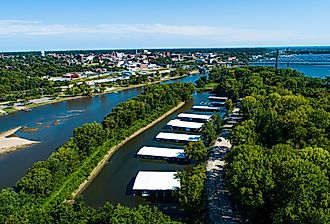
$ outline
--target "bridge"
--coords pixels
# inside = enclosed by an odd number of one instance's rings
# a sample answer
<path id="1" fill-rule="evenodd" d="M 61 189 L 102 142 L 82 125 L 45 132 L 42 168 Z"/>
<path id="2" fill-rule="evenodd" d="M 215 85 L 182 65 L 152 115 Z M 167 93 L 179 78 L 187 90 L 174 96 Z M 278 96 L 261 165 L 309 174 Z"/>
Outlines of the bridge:
<path id="1" fill-rule="evenodd" d="M 280 55 L 278 61 L 279 64 L 284 64 L 291 65 L 289 64 L 308 65 L 330 65 L 330 54 L 301 54 L 297 55 Z M 275 64 L 276 62 L 276 58 L 274 57 L 275 58 L 264 59 L 253 61 L 252 64 L 257 65 L 262 65 Z"/>

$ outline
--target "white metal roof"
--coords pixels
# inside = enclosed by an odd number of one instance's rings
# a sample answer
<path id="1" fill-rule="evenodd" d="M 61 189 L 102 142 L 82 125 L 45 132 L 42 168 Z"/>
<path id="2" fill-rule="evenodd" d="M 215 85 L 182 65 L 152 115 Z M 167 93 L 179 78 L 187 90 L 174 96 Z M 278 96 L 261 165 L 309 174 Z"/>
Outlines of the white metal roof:
<path id="1" fill-rule="evenodd" d="M 203 120 L 207 121 L 208 120 L 213 116 L 211 115 L 204 115 L 200 114 L 184 113 L 180 113 L 178 116 L 178 118 L 190 118 Z"/>
<path id="2" fill-rule="evenodd" d="M 208 99 L 211 100 L 224 100 L 224 101 L 228 99 L 228 97 L 221 97 L 213 96 L 209 96 Z"/>
<path id="3" fill-rule="evenodd" d="M 137 154 L 137 155 L 150 156 L 164 157 L 171 158 L 186 158 L 185 154 L 183 149 L 173 148 L 154 147 L 151 147 L 145 146 L 141 148 Z"/>
<path id="4" fill-rule="evenodd" d="M 232 128 L 234 126 L 231 124 L 227 124 L 223 125 L 223 128 Z"/>
<path id="5" fill-rule="evenodd" d="M 225 120 L 240 120 L 244 118 L 241 116 L 227 116 L 229 117 L 225 118 Z"/>
<path id="6" fill-rule="evenodd" d="M 190 141 L 199 141 L 201 136 L 199 135 L 182 134 L 174 133 L 169 133 L 161 132 L 155 137 L 158 139 L 164 139 L 173 140 Z"/>
<path id="7" fill-rule="evenodd" d="M 206 106 L 193 106 L 192 109 L 196 109 L 207 110 L 220 110 L 220 107 L 216 107 Z"/>
<path id="8" fill-rule="evenodd" d="M 175 177 L 176 172 L 170 172 L 144 171 L 140 171 L 137 175 L 133 186 L 133 190 L 174 190 L 178 188 L 180 188 L 180 182 L 177 178 L 176 180 Z"/>
<path id="9" fill-rule="evenodd" d="M 233 113 L 238 113 L 240 110 L 240 108 L 234 108 L 232 112 Z"/>
<path id="10" fill-rule="evenodd" d="M 175 119 L 170 121 L 166 124 L 169 126 L 178 127 L 187 128 L 198 129 L 203 128 L 201 127 L 205 124 L 204 123 L 192 122 L 186 121 L 182 121 L 178 119 Z"/>

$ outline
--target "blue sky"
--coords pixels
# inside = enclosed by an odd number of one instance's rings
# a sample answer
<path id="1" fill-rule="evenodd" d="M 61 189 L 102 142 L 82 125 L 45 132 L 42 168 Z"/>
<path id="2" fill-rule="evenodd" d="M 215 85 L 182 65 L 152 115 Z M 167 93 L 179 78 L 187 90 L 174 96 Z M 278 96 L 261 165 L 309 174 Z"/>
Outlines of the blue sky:
<path id="1" fill-rule="evenodd" d="M 43 0 L 8 0 L 1 2 L 0 15 L 0 51 L 71 49 L 104 49 L 127 48 L 170 48 L 211 47 L 252 46 L 330 45 L 330 31 L 329 27 L 330 15 L 330 1 L 324 0 L 206 0 L 67 0 L 47 1 Z"/>

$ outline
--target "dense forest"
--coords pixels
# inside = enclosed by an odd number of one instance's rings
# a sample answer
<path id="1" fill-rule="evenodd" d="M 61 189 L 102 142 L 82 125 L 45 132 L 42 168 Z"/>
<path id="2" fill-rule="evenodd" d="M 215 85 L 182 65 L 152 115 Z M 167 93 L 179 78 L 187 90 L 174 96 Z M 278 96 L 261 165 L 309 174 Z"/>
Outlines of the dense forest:
<path id="1" fill-rule="evenodd" d="M 190 83 L 173 83 L 175 84 L 151 85 L 145 87 L 142 94 L 118 105 L 104 119 L 102 124 L 95 123 L 88 123 L 74 130 L 73 135 L 68 142 L 51 155 L 47 160 L 36 162 L 25 176 L 21 178 L 13 188 L 3 189 L 0 194 L 0 223 L 175 223 L 157 209 L 146 206 L 141 206 L 131 209 L 118 205 L 118 206 L 107 204 L 98 210 L 85 206 L 80 199 L 73 204 L 63 203 L 71 198 L 71 194 L 89 175 L 92 170 L 110 149 L 138 130 L 147 125 L 178 104 L 191 98 L 195 86 Z"/>
<path id="2" fill-rule="evenodd" d="M 247 67 L 231 69 L 216 69 L 211 72 L 208 79 L 204 78 L 198 81 L 198 86 L 202 87 L 210 83 L 218 83 L 214 91 L 220 95 L 227 96 L 234 100 L 242 98 L 241 104 L 244 121 L 235 127 L 229 135 L 234 146 L 231 153 L 226 157 L 226 177 L 227 185 L 236 199 L 242 206 L 249 220 L 254 223 L 330 223 L 330 186 L 329 182 L 330 156 L 330 86 L 329 77 L 325 79 L 307 77 L 296 71 L 289 69 L 278 69 L 267 67 Z"/>

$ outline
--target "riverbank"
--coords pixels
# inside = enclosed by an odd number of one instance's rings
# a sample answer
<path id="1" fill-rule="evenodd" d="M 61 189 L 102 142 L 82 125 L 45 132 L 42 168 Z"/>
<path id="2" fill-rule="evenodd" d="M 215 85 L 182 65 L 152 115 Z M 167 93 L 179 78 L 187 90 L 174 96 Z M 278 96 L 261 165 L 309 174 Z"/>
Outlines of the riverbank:
<path id="1" fill-rule="evenodd" d="M 185 102 L 182 102 L 164 114 L 160 117 L 144 127 L 134 133 L 119 144 L 111 148 L 110 148 L 108 152 L 93 170 L 85 181 L 71 194 L 71 199 L 73 199 L 69 201 L 70 203 L 74 201 L 74 199 L 78 196 L 83 192 L 100 172 L 107 163 L 114 153 L 118 150 L 124 145 L 131 140 L 143 132 L 147 130 L 155 125 L 176 111 L 180 108 L 185 105 Z"/>
<path id="2" fill-rule="evenodd" d="M 15 151 L 22 148 L 35 144 L 39 143 L 39 142 L 26 139 L 18 137 L 9 137 L 12 135 L 22 127 L 16 127 L 0 134 L 0 155 L 3 154 Z"/>
<path id="3" fill-rule="evenodd" d="M 188 76 L 186 75 L 180 75 L 182 76 L 166 77 L 163 79 L 152 82 L 149 82 L 140 84 L 125 86 L 120 86 L 111 88 L 111 90 L 100 93 L 93 93 L 92 97 L 95 96 L 112 93 L 114 92 L 118 92 L 131 89 L 136 88 L 142 87 L 148 85 L 160 83 L 165 81 L 178 79 Z M 63 101 L 79 99 L 85 97 L 89 97 L 80 95 L 78 96 L 70 96 L 58 98 L 53 99 L 45 102 L 33 104 L 30 104 L 23 107 L 25 110 L 25 108 L 29 108 L 29 109 L 45 105 L 53 104 L 58 103 Z M 21 110 L 17 108 L 12 107 L 14 108 L 9 108 L 2 111 L 6 113 L 0 113 L 0 116 L 4 116 Z"/>

